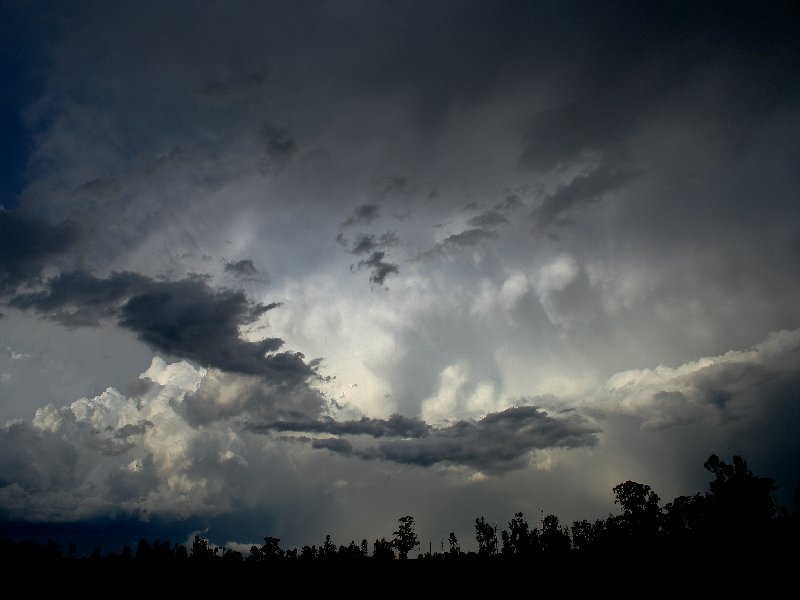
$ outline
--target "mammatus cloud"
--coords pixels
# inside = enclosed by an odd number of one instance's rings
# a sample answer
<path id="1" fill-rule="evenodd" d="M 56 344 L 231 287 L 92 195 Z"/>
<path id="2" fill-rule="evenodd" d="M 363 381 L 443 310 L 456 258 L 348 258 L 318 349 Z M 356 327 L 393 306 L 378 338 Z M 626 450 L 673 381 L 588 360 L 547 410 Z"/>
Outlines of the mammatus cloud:
<path id="1" fill-rule="evenodd" d="M 340 436 L 349 435 L 367 435 L 375 438 L 392 437 L 406 438 L 383 441 L 375 445 L 362 445 L 343 437 L 306 439 L 313 447 L 367 460 L 383 460 L 404 464 L 426 467 L 441 463 L 462 465 L 488 472 L 501 472 L 527 466 L 526 458 L 532 451 L 560 447 L 571 448 L 596 445 L 599 429 L 582 416 L 572 412 L 554 418 L 538 407 L 522 406 L 491 413 L 476 421 L 461 421 L 445 427 L 434 428 L 421 421 L 394 415 L 387 420 L 372 419 L 340 422 L 331 421 L 274 423 L 261 426 L 261 430 L 294 431 L 310 433 L 327 433 Z"/>
<path id="2" fill-rule="evenodd" d="M 130 272 L 114 273 L 103 279 L 82 271 L 72 271 L 48 280 L 44 290 L 15 296 L 10 303 L 17 308 L 30 309 L 70 327 L 95 326 L 105 319 L 115 319 L 120 326 L 134 332 L 139 339 L 158 351 L 231 372 L 261 376 L 276 384 L 292 386 L 303 383 L 315 374 L 314 368 L 305 362 L 302 354 L 288 351 L 278 352 L 284 342 L 278 338 L 269 338 L 254 342 L 243 340 L 239 334 L 239 328 L 255 322 L 266 312 L 280 306 L 276 302 L 267 305 L 251 303 L 242 291 L 214 290 L 200 277 L 176 281 L 158 281 Z"/>

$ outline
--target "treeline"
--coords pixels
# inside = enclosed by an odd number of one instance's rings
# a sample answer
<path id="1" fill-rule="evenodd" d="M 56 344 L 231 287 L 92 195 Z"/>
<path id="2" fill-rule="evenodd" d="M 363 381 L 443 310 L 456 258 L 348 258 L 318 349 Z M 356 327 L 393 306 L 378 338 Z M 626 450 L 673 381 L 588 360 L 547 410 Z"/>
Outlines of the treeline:
<path id="1" fill-rule="evenodd" d="M 630 481 L 619 484 L 612 489 L 621 513 L 593 521 L 581 520 L 563 526 L 556 515 L 543 516 L 540 527 L 531 527 L 520 511 L 500 531 L 482 516 L 475 520 L 476 551 L 463 552 L 454 532 L 449 534 L 446 548 L 416 554 L 416 558 L 424 560 L 501 560 L 594 558 L 651 556 L 655 554 L 689 557 L 695 555 L 795 553 L 800 542 L 800 488 L 795 492 L 796 506 L 793 512 L 778 506 L 774 496 L 776 485 L 772 479 L 755 476 L 741 457 L 735 455 L 730 465 L 712 454 L 703 466 L 714 476 L 706 493 L 678 497 L 661 507 L 659 497 L 648 485 Z M 70 544 L 66 552 L 56 543 L 39 544 L 29 540 L 18 542 L 0 537 L 0 557 L 3 561 L 64 562 L 133 564 L 256 565 L 275 561 L 390 560 L 412 558 L 420 545 L 413 516 L 402 516 L 391 539 L 377 539 L 370 545 L 366 539 L 337 546 L 328 534 L 322 544 L 288 549 L 281 548 L 279 538 L 266 536 L 263 545 L 253 545 L 247 554 L 228 548 L 211 546 L 207 540 L 196 535 L 191 548 L 165 541 L 141 539 L 135 549 L 125 545 L 121 552 L 105 554 L 98 547 L 87 557 L 77 557 L 74 545 Z"/>

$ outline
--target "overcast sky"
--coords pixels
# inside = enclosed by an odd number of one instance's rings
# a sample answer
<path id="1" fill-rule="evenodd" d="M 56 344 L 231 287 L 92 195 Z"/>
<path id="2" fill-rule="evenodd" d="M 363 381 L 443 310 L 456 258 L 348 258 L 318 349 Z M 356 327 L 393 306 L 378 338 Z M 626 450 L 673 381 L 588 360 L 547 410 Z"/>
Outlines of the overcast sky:
<path id="1" fill-rule="evenodd" d="M 519 510 L 536 526 L 542 514 L 555 513 L 565 521 L 615 512 L 610 488 L 628 478 L 650 484 L 664 501 L 707 488 L 706 457 L 742 454 L 756 474 L 776 478 L 784 503 L 800 481 L 800 24 L 796 3 L 484 2 L 314 2 L 3 2 L 1 22 L 0 162 L 0 511 L 1 520 L 15 524 L 90 523 L 130 530 L 130 522 L 161 522 L 179 542 L 200 530 L 216 544 L 280 537 L 284 546 L 390 537 L 400 515 L 412 514 L 425 546 L 454 532 L 471 548 L 475 516 L 503 526 Z"/>

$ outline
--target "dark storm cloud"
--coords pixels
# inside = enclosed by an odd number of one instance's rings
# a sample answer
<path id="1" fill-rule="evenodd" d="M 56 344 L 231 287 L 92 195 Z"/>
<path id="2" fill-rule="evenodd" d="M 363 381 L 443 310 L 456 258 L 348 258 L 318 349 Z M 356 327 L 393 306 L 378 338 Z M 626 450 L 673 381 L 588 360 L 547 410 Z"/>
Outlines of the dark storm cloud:
<path id="1" fill-rule="evenodd" d="M 154 427 L 153 422 L 148 420 L 142 420 L 135 424 L 127 424 L 121 427 L 115 432 L 114 437 L 121 439 L 126 439 L 130 437 L 144 434 L 148 428 Z"/>
<path id="2" fill-rule="evenodd" d="M 358 420 L 338 421 L 328 418 L 312 421 L 279 421 L 252 427 L 258 431 L 290 431 L 314 433 L 323 433 L 335 435 L 367 435 L 374 438 L 389 437 L 419 438 L 428 435 L 431 431 L 431 426 L 418 418 L 410 418 L 397 414 L 393 414 L 387 419 L 380 419 L 364 417 Z"/>
<path id="3" fill-rule="evenodd" d="M 509 223 L 508 219 L 498 211 L 493 210 L 484 212 L 469 219 L 468 224 L 477 229 L 490 229 L 501 225 L 505 225 Z"/>
<path id="4" fill-rule="evenodd" d="M 546 197 L 542 203 L 534 212 L 534 233 L 541 233 L 545 231 L 552 225 L 561 225 L 569 221 L 570 217 L 584 205 L 597 201 L 604 195 L 618 189 L 635 175 L 629 170 L 604 164 L 596 167 L 587 173 L 581 174 L 572 179 L 569 183 L 562 184 L 550 195 Z"/>
<path id="5" fill-rule="evenodd" d="M 263 376 L 277 383 L 298 384 L 313 375 L 313 370 L 298 352 L 277 352 L 284 342 L 279 338 L 269 338 L 256 342 L 245 341 L 239 337 L 238 327 L 252 323 L 268 310 L 278 307 L 277 303 L 267 305 L 250 303 L 243 291 L 213 290 L 203 279 L 195 277 L 179 281 L 158 281 L 130 272 L 114 273 L 104 280 L 82 271 L 73 271 L 49 280 L 44 291 L 19 295 L 12 299 L 11 304 L 19 308 L 32 309 L 52 319 L 75 326 L 97 325 L 104 319 L 115 318 L 120 326 L 134 332 L 140 340 L 157 350 L 226 371 Z"/>
<path id="6" fill-rule="evenodd" d="M 239 276 L 250 277 L 256 277 L 259 273 L 251 259 L 244 259 L 231 263 L 226 263 L 224 268 L 225 272 L 229 272 Z"/>
<path id="7" fill-rule="evenodd" d="M 754 415 L 776 404 L 775 398 L 789 397 L 796 393 L 797 377 L 797 365 L 800 360 L 800 330 L 783 330 L 769 335 L 764 341 L 745 351 L 730 351 L 721 356 L 705 357 L 695 362 L 684 364 L 674 370 L 666 367 L 622 372 L 614 375 L 599 394 L 600 400 L 586 405 L 586 411 L 596 415 L 618 412 L 639 418 L 644 429 L 664 429 L 701 422 L 717 425 L 754 419 Z"/>
<path id="8" fill-rule="evenodd" d="M 0 207 L 0 293 L 10 293 L 19 285 L 38 277 L 49 259 L 65 250 L 72 244 L 76 237 L 75 229 L 67 224 L 52 225 L 42 220 L 24 216 L 17 212 L 8 211 Z"/>
<path id="9" fill-rule="evenodd" d="M 207 96 L 211 98 L 223 98 L 228 96 L 241 94 L 243 90 L 248 90 L 260 88 L 264 83 L 268 81 L 270 73 L 268 69 L 261 67 L 253 68 L 249 66 L 244 66 L 244 68 L 234 70 L 222 79 L 213 79 L 204 84 L 199 91 L 200 96 Z"/>
<path id="10" fill-rule="evenodd" d="M 524 203 L 517 193 L 510 193 L 502 200 L 494 205 L 494 211 L 509 212 L 522 207 Z M 528 186 L 524 186 L 520 191 L 520 193 L 529 191 Z"/>
<path id="11" fill-rule="evenodd" d="M 362 447 L 343 438 L 324 438 L 311 440 L 313 447 L 367 460 L 383 460 L 397 463 L 427 467 L 440 463 L 464 465 L 489 472 L 501 472 L 526 466 L 526 456 L 533 450 L 559 447 L 572 448 L 596 445 L 599 430 L 580 415 L 571 413 L 554 418 L 541 408 L 525 406 L 489 414 L 477 421 L 460 421 L 447 427 L 433 428 L 415 419 L 406 419 L 396 415 L 388 420 L 366 419 L 338 423 L 331 421 L 274 423 L 258 428 L 262 430 L 295 431 L 341 435 L 363 434 L 378 437 L 406 437 L 407 439 L 388 440 L 373 446 Z"/>
<path id="12" fill-rule="evenodd" d="M 487 415 L 478 421 L 461 421 L 451 426 L 437 430 L 431 435 L 422 439 L 386 441 L 377 445 L 376 452 L 381 459 L 399 463 L 427 466 L 442 462 L 460 464 L 492 472 L 510 470 L 526 466 L 526 457 L 531 450 L 559 447 L 571 448 L 596 445 L 598 429 L 576 414 L 554 418 L 538 407 L 518 407 Z"/>
<path id="13" fill-rule="evenodd" d="M 642 406 L 641 415 L 644 419 L 644 426 L 649 429 L 660 429 L 700 421 L 708 421 L 717 423 L 736 420 L 744 417 L 750 409 L 734 400 L 751 390 L 766 389 L 769 385 L 786 379 L 787 374 L 753 362 L 742 361 L 737 363 L 709 365 L 689 375 L 678 378 L 663 390 L 655 392 L 646 404 Z"/>
<path id="14" fill-rule="evenodd" d="M 369 253 L 374 251 L 391 247 L 397 244 L 399 240 L 397 234 L 393 231 L 389 231 L 378 237 L 374 234 L 364 234 L 359 236 L 355 241 L 351 249 L 351 253 L 356 255 Z"/>
<path id="15" fill-rule="evenodd" d="M 494 231 L 486 229 L 474 228 L 459 233 L 448 236 L 440 245 L 440 249 L 447 250 L 466 247 L 473 247 L 485 240 L 497 237 L 497 235 Z"/>
<path id="16" fill-rule="evenodd" d="M 182 403 L 174 408 L 191 426 L 206 426 L 214 422 L 234 417 L 246 416 L 259 422 L 281 420 L 315 420 L 322 411 L 324 402 L 320 393 L 303 382 L 292 385 L 287 385 L 274 379 L 236 374 L 213 370 L 207 373 L 196 391 L 187 393 Z"/>
<path id="17" fill-rule="evenodd" d="M 469 226 L 477 230 L 485 230 L 492 231 L 498 227 L 508 225 L 510 222 L 506 215 L 514 211 L 519 208 L 524 204 L 517 194 L 509 194 L 503 200 L 498 202 L 491 208 L 471 217 L 467 222 Z M 475 202 L 470 202 L 463 208 L 466 210 L 478 210 L 480 206 Z"/>
<path id="18" fill-rule="evenodd" d="M 448 236 L 432 248 L 418 254 L 415 260 L 427 258 L 433 258 L 477 246 L 487 240 L 499 237 L 497 229 L 510 224 L 507 215 L 519 208 L 524 204 L 516 194 L 510 194 L 501 201 L 496 203 L 491 209 L 482 211 L 470 218 L 467 222 L 470 228 Z M 461 208 L 467 211 L 476 211 L 480 209 L 480 205 L 474 201 L 468 203 Z"/>
<path id="19" fill-rule="evenodd" d="M 110 317 L 117 312 L 119 304 L 136 290 L 145 288 L 151 283 L 156 283 L 146 277 L 132 272 L 113 273 L 108 279 L 101 279 L 83 271 L 71 271 L 60 275 L 48 281 L 45 290 L 15 296 L 11 301 L 11 305 L 20 308 L 32 308 L 41 313 L 46 313 L 48 318 L 64 323 L 74 322 L 82 326 L 95 326 L 100 324 L 103 319 Z"/>
<path id="20" fill-rule="evenodd" d="M 432 248 L 421 253 L 416 258 L 416 260 L 438 257 L 450 253 L 459 251 L 465 248 L 472 248 L 487 240 L 497 238 L 499 234 L 492 228 L 471 228 L 455 234 L 450 235 Z"/>
<path id="21" fill-rule="evenodd" d="M 297 153 L 298 149 L 296 143 L 285 129 L 277 128 L 269 124 L 265 124 L 262 129 L 261 136 L 265 150 L 265 156 L 262 165 L 263 170 L 279 169 L 283 167 L 291 161 Z"/>
<path id="22" fill-rule="evenodd" d="M 374 178 L 373 182 L 374 190 L 374 195 L 379 198 L 383 198 L 403 193 L 409 191 L 409 183 L 407 178 L 399 175 L 386 175 Z"/>
<path id="23" fill-rule="evenodd" d="M 310 439 L 311 446 L 316 449 L 326 449 L 338 454 L 349 456 L 354 454 L 354 449 L 351 443 L 345 439 L 335 438 Z"/>
<path id="24" fill-rule="evenodd" d="M 357 264 L 355 270 L 359 270 L 363 268 L 370 270 L 370 282 L 379 285 L 383 285 L 387 277 L 392 274 L 399 274 L 399 269 L 397 265 L 384 260 L 387 254 L 383 251 L 374 251 L 369 258 L 361 261 Z"/>
<path id="25" fill-rule="evenodd" d="M 340 227 L 344 228 L 362 224 L 370 224 L 378 218 L 380 214 L 380 205 L 372 203 L 368 203 L 356 207 L 351 215 L 346 220 L 341 223 Z"/>
<path id="26" fill-rule="evenodd" d="M 640 9 L 633 4 L 619 4 L 612 10 L 588 2 L 572 22 L 562 21 L 556 30 L 565 36 L 561 48 L 572 46 L 571 52 L 550 58 L 552 67 L 563 66 L 558 72 L 561 82 L 554 85 L 559 97 L 557 104 L 534 115 L 524 137 L 520 165 L 544 171 L 590 157 L 624 154 L 630 134 L 646 120 L 663 111 L 686 103 L 685 115 L 703 128 L 710 121 L 725 123 L 736 137 L 748 134 L 752 127 L 781 107 L 791 106 L 798 94 L 798 63 L 790 58 L 799 49 L 796 33 L 797 14 L 790 2 L 738 4 L 734 7 L 724 4 L 687 2 Z M 564 9 L 563 18 L 578 7 Z"/>

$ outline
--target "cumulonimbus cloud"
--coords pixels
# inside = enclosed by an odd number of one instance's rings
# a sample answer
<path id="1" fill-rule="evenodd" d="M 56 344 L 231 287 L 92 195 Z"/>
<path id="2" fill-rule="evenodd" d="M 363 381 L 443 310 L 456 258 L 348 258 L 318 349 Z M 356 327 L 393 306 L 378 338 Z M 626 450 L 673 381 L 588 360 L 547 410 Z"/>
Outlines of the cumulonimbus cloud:
<path id="1" fill-rule="evenodd" d="M 797 384 L 797 366 L 800 362 L 800 330 L 783 330 L 769 334 L 764 340 L 745 350 L 732 350 L 722 355 L 705 357 L 674 367 L 661 366 L 651 369 L 639 369 L 623 371 L 615 374 L 595 393 L 580 402 L 582 409 L 600 417 L 604 415 L 619 414 L 637 417 L 645 429 L 661 429 L 702 421 L 718 424 L 744 418 L 767 407 L 776 395 L 791 395 Z"/>

